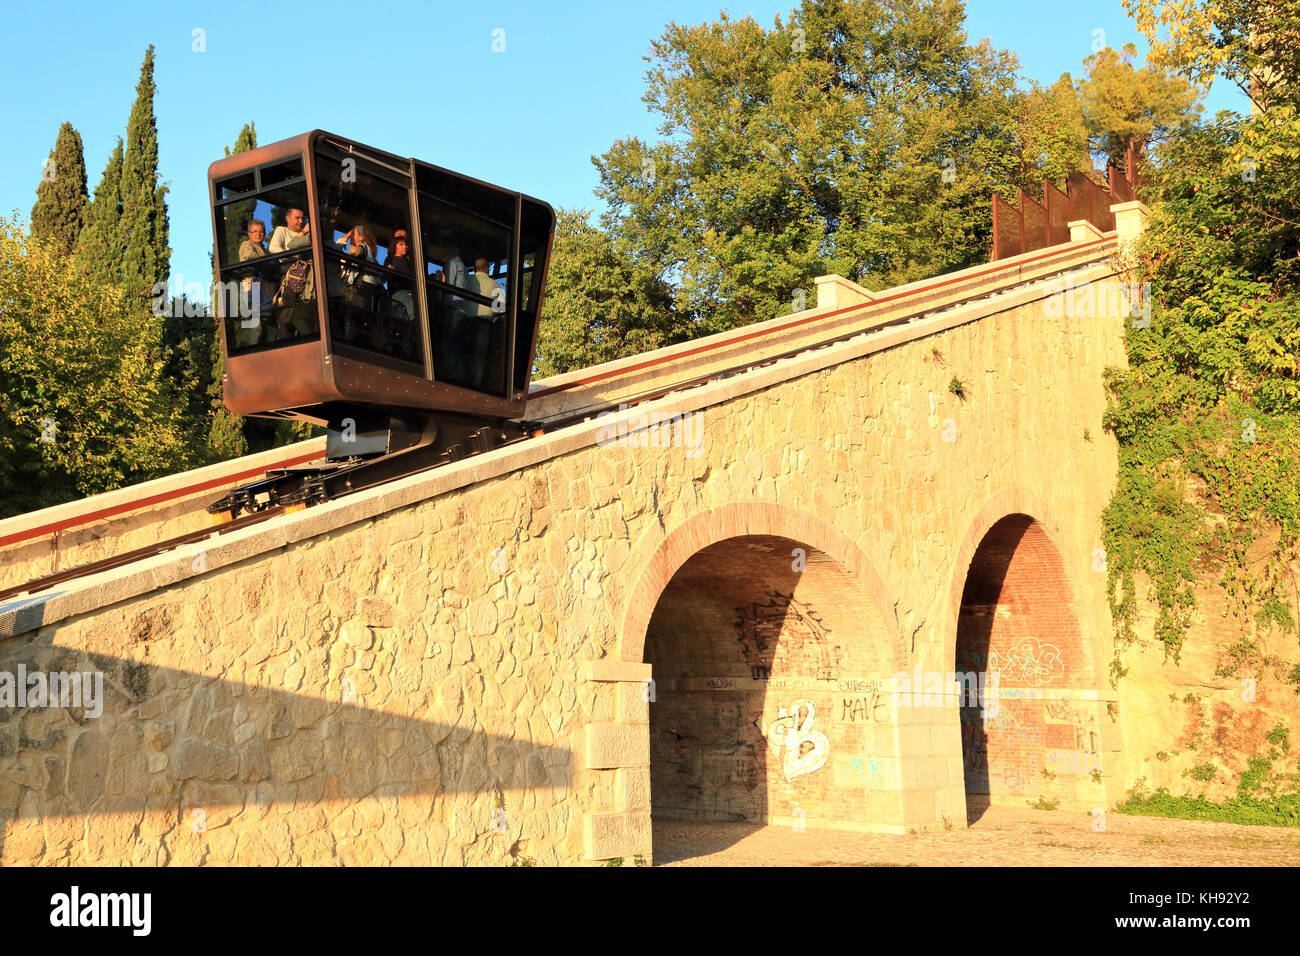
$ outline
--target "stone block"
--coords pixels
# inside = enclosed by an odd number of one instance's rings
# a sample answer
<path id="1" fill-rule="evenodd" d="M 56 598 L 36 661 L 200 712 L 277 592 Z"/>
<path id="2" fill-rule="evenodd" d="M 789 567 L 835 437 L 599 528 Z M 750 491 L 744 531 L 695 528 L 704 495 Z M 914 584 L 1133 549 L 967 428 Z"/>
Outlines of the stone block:
<path id="1" fill-rule="evenodd" d="M 648 810 L 601 813 L 589 813 L 584 815 L 584 857 L 588 860 L 604 860 L 622 857 L 627 865 L 638 854 L 649 860 L 652 848 L 650 814 Z"/>
<path id="2" fill-rule="evenodd" d="M 648 767 L 627 767 L 616 770 L 616 792 L 618 802 L 622 810 L 651 810 L 651 792 L 650 771 Z"/>
<path id="3" fill-rule="evenodd" d="M 594 723 L 586 725 L 584 744 L 584 765 L 588 769 L 649 766 L 649 733 L 646 725 L 625 725 L 609 723 Z"/>

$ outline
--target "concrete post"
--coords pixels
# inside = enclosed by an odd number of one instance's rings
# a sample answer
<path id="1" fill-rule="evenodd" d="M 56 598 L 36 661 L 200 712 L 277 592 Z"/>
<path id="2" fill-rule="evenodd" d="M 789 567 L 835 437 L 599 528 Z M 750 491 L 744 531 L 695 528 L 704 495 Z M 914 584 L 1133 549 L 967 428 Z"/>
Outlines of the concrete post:
<path id="1" fill-rule="evenodd" d="M 1117 238 L 1121 257 L 1127 260 L 1132 258 L 1135 253 L 1136 244 L 1145 230 L 1150 217 L 1150 209 L 1139 201 L 1136 200 L 1113 205 L 1109 208 L 1115 217 Z"/>
<path id="2" fill-rule="evenodd" d="M 832 310 L 867 304 L 874 301 L 875 293 L 839 275 L 818 276 L 815 280 L 817 296 L 817 308 Z"/>
<path id="3" fill-rule="evenodd" d="M 1095 240 L 1103 238 L 1103 234 L 1094 224 L 1087 220 L 1078 220 L 1068 223 L 1070 234 L 1070 242 L 1075 243 Z"/>

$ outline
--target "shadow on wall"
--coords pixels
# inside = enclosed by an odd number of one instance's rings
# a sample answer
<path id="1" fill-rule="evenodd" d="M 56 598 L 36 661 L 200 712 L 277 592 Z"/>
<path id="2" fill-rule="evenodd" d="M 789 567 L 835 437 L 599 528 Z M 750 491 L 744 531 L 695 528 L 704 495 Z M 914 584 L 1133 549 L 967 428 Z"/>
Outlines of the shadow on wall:
<path id="1" fill-rule="evenodd" d="M 996 523 L 981 542 L 972 560 L 963 591 L 957 631 L 955 670 L 959 672 L 981 672 L 986 671 L 998 606 L 1013 556 L 1035 519 L 1022 515 L 1012 515 Z M 990 806 L 990 778 L 988 736 L 980 706 L 962 706 L 959 711 L 962 740 L 962 750 L 968 825 L 977 822 Z"/>
<path id="2" fill-rule="evenodd" d="M 96 703 L 91 679 L 81 706 L 0 706 L 0 864 L 202 864 L 499 864 L 522 858 L 553 863 L 570 827 L 571 750 L 366 707 L 373 679 L 362 671 L 363 687 L 344 679 L 337 702 L 57 647 L 26 645 L 18 662 L 11 642 L 0 672 L 16 676 L 21 666 L 30 689 L 33 673 L 99 672 L 103 695 Z M 397 698 L 408 710 L 468 714 L 483 692 L 481 678 L 468 674 Z"/>
<path id="3" fill-rule="evenodd" d="M 655 821 L 739 824 L 700 838 L 722 840 L 715 850 L 764 825 L 789 825 L 797 830 L 901 821 L 901 796 L 897 780 L 870 777 L 867 768 L 896 762 L 896 732 L 876 685 L 898 669 L 887 632 L 861 586 L 832 556 L 792 538 L 747 534 L 707 545 L 683 563 L 663 590 L 648 625 L 644 653 L 655 677 L 657 698 L 649 707 L 651 808 Z"/>

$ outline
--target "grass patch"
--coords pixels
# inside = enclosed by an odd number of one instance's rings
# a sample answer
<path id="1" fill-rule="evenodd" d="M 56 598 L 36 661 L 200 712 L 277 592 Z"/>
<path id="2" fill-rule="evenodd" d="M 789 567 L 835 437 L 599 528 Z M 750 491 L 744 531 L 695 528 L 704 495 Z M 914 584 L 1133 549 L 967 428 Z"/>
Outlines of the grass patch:
<path id="1" fill-rule="evenodd" d="M 1125 801 L 1115 807 L 1116 812 L 1130 815 L 1224 822 L 1248 825 L 1260 825 L 1300 827 L 1300 794 L 1261 799 L 1249 796 L 1237 795 L 1222 803 L 1211 801 L 1202 796 L 1173 795 L 1163 786 L 1152 793 L 1131 790 Z M 1143 842 L 1147 842 L 1153 838 L 1144 838 Z"/>

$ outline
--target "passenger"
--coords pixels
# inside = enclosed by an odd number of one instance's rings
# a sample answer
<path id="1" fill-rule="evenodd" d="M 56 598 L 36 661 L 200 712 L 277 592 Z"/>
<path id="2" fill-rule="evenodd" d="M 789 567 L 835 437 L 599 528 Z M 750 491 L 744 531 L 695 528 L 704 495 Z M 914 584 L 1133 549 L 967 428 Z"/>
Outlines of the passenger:
<path id="1" fill-rule="evenodd" d="M 492 318 L 499 316 L 504 310 L 503 290 L 500 285 L 489 273 L 489 264 L 485 258 L 477 258 L 475 262 L 475 269 L 474 278 L 477 283 L 477 290 L 479 294 L 491 300 L 493 304 L 479 303 L 477 309 L 477 315 L 481 317 Z"/>
<path id="2" fill-rule="evenodd" d="M 387 290 L 393 304 L 392 336 L 399 353 L 414 361 L 417 356 L 417 339 L 414 321 L 416 313 L 413 288 L 414 268 L 411 262 L 408 237 L 405 229 L 395 229 L 384 267 L 394 273 L 387 283 Z"/>
<path id="3" fill-rule="evenodd" d="M 414 273 L 409 250 L 409 244 L 405 230 L 399 230 L 394 233 L 392 244 L 392 250 L 385 262 L 385 267 L 402 276 L 413 277 Z"/>
<path id="4" fill-rule="evenodd" d="M 263 244 L 265 240 L 265 223 L 258 219 L 254 219 L 249 222 L 247 232 L 247 238 L 242 242 L 238 253 L 239 261 L 243 262 L 253 258 L 264 256 L 268 253 Z"/>
<path id="5" fill-rule="evenodd" d="M 481 257 L 475 260 L 475 271 L 473 275 L 479 294 L 489 299 L 491 303 L 476 303 L 475 328 L 471 338 L 472 351 L 470 368 L 471 380 L 476 388 L 483 389 L 486 384 L 484 379 L 487 372 L 488 354 L 498 326 L 502 326 L 503 304 L 503 291 L 500 285 L 489 273 L 489 262 Z"/>
<path id="6" fill-rule="evenodd" d="M 281 281 L 275 304 L 281 307 L 275 326 L 275 332 L 279 339 L 316 332 L 316 322 L 314 302 L 314 277 L 309 258 L 295 258 L 290 261 Z M 269 246 L 269 252 L 273 255 L 298 249 L 310 250 L 310 224 L 301 208 L 291 207 L 286 213 L 284 225 L 275 228 Z"/>
<path id="7" fill-rule="evenodd" d="M 448 251 L 452 254 L 443 267 L 444 281 L 450 286 L 461 289 L 472 290 L 472 288 L 464 262 L 460 259 L 458 246 L 453 242 Z M 456 296 L 448 296 L 448 305 L 455 311 L 466 314 L 472 312 L 472 304 L 466 299 Z"/>
<path id="8" fill-rule="evenodd" d="M 310 224 L 301 208 L 290 208 L 287 212 L 284 225 L 276 227 L 272 235 L 269 246 L 269 252 L 273 255 L 289 251 L 296 248 L 310 246 Z"/>
<path id="9" fill-rule="evenodd" d="M 252 311 L 252 317 L 259 319 L 249 327 L 244 324 L 248 316 L 241 314 L 235 333 L 237 345 L 245 346 L 274 340 L 274 325 L 268 321 L 264 326 L 261 321 L 263 315 L 269 315 L 269 309 L 274 293 L 274 285 L 266 280 L 263 273 L 259 270 L 241 279 L 244 300 Z M 249 224 L 246 239 L 242 242 L 238 252 L 239 261 L 243 262 L 266 256 L 267 251 L 263 244 L 266 230 L 265 223 L 254 218 Z"/>
<path id="10" fill-rule="evenodd" d="M 378 243 L 372 231 L 367 227 L 358 224 L 352 232 L 348 250 L 349 254 L 364 258 L 368 263 L 378 264 Z M 369 309 L 373 309 L 374 301 L 385 282 L 381 276 L 369 271 L 360 270 L 360 281 L 363 285 Z"/>
<path id="11" fill-rule="evenodd" d="M 409 252 L 409 244 L 404 229 L 394 233 L 391 250 L 384 264 L 386 268 L 394 273 L 394 277 L 388 280 L 387 288 L 394 301 L 402 307 L 408 317 L 413 317 L 415 312 L 413 303 L 412 282 L 414 271 Z"/>
<path id="12" fill-rule="evenodd" d="M 460 296 L 446 294 L 443 312 L 443 329 L 442 333 L 444 364 L 468 373 L 470 368 L 462 341 L 466 316 L 473 312 L 473 303 Z M 472 289 L 466 268 L 461 258 L 458 244 L 452 242 L 446 250 L 449 255 L 443 266 L 443 281 L 448 287 L 468 290 Z"/>

